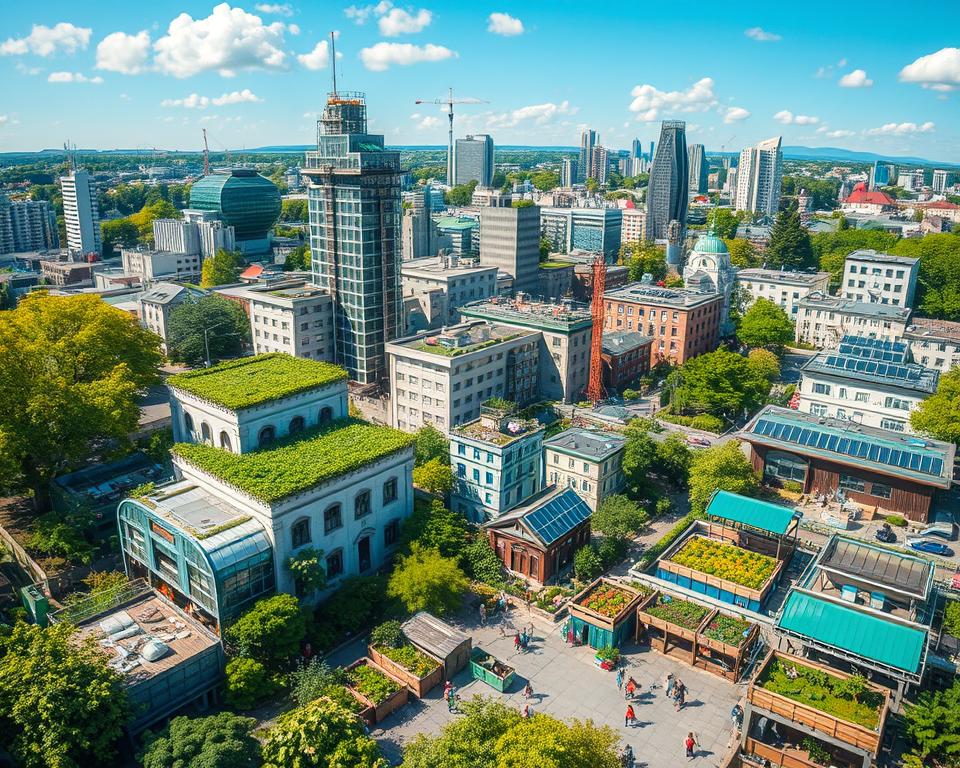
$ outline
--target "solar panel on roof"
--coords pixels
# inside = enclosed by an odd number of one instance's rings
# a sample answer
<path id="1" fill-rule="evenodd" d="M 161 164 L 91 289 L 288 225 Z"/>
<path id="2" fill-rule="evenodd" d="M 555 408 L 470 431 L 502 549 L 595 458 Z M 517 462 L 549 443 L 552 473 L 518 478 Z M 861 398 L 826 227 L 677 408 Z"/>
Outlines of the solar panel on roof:
<path id="1" fill-rule="evenodd" d="M 545 542 L 549 544 L 560 538 L 589 517 L 591 513 L 590 509 L 583 500 L 572 491 L 565 490 L 541 507 L 531 511 L 524 516 L 526 522 L 535 533 Z"/>

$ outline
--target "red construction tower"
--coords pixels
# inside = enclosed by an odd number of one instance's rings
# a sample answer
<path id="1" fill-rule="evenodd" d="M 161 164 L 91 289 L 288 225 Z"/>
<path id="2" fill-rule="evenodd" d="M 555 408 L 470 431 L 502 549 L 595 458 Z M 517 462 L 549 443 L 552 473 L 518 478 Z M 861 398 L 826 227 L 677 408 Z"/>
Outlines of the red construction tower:
<path id="1" fill-rule="evenodd" d="M 596 403 L 603 398 L 602 372 L 602 342 L 604 318 L 604 308 L 603 295 L 605 291 L 606 264 L 604 254 L 599 254 L 593 262 L 593 280 L 592 315 L 593 324 L 591 342 L 591 356 L 589 378 L 586 395 L 592 403 Z"/>

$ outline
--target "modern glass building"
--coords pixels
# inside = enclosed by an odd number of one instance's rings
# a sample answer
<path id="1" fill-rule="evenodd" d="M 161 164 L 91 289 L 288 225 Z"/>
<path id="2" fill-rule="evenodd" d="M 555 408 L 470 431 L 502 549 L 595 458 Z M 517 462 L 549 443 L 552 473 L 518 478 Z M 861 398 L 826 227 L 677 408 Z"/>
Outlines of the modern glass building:
<path id="1" fill-rule="evenodd" d="M 367 134 L 365 95 L 357 93 L 332 93 L 318 124 L 317 151 L 307 153 L 303 174 L 309 178 L 308 196 L 313 282 L 329 291 L 334 301 L 334 330 L 335 360 L 347 369 L 351 379 L 362 384 L 388 386 L 385 343 L 402 334 L 402 297 L 400 275 L 402 253 L 400 235 L 401 187 L 400 152 L 384 150 L 384 136 Z"/>
<path id="2" fill-rule="evenodd" d="M 192 186 L 190 196 L 190 208 L 217 213 L 226 226 L 233 226 L 236 245 L 243 254 L 260 254 L 270 251 L 270 230 L 279 218 L 281 207 L 281 198 L 279 190 L 275 184 L 252 169 L 234 169 L 223 172 L 215 172 L 203 177 Z"/>
<path id="3" fill-rule="evenodd" d="M 464 139 L 458 139 L 456 143 L 455 168 L 456 184 L 461 185 L 476 180 L 481 187 L 491 187 L 494 171 L 494 144 L 492 138 L 487 135 L 469 135 Z"/>
<path id="4" fill-rule="evenodd" d="M 659 140 L 650 173 L 647 196 L 647 240 L 659 240 L 668 238 L 668 227 L 671 221 L 678 221 L 680 228 L 678 241 L 682 243 L 685 235 L 689 182 L 688 161 L 684 121 L 662 121 Z"/>

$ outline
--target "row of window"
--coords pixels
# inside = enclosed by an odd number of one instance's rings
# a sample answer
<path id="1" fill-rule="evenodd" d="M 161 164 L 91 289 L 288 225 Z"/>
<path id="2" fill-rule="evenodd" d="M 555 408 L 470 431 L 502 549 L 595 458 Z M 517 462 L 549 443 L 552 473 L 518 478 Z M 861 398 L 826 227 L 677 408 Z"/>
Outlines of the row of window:
<path id="1" fill-rule="evenodd" d="M 895 277 L 899 279 L 903 278 L 905 274 L 905 270 L 895 270 L 895 275 L 893 269 L 887 268 L 884 273 L 886 277 L 890 278 Z M 875 267 L 870 270 L 869 274 L 880 276 L 883 271 L 879 268 Z M 858 274 L 858 266 L 855 264 L 851 264 L 849 271 L 852 274 Z M 860 265 L 859 268 L 859 274 L 868 274 L 868 267 Z"/>
<path id="2" fill-rule="evenodd" d="M 264 447 L 276 441 L 277 437 L 277 428 L 273 425 L 266 425 L 258 432 L 258 447 Z M 289 422 L 286 434 L 291 435 L 301 432 L 307 427 L 303 416 L 296 416 Z M 200 440 L 210 445 L 214 445 L 211 427 L 206 421 L 201 421 Z M 320 409 L 318 420 L 318 425 L 325 425 L 333 420 L 333 411 L 331 407 L 326 406 Z M 229 434 L 225 431 L 221 431 L 219 435 L 219 447 L 228 450 L 232 450 L 232 445 Z M 195 425 L 192 417 L 189 412 L 184 411 L 184 425 L 187 433 L 193 435 L 195 431 Z"/>
<path id="3" fill-rule="evenodd" d="M 291 529 L 291 546 L 293 549 L 312 543 L 312 526 L 310 517 L 302 517 L 295 522 Z M 327 508 L 323 514 L 324 535 L 330 534 L 343 526 L 342 513 L 342 507 L 340 503 L 335 503 Z M 354 519 L 359 520 L 372 513 L 371 496 L 371 491 L 366 489 L 359 492 L 354 499 Z M 397 478 L 391 478 L 383 484 L 382 497 L 382 503 L 384 507 L 398 499 L 398 483 Z"/>

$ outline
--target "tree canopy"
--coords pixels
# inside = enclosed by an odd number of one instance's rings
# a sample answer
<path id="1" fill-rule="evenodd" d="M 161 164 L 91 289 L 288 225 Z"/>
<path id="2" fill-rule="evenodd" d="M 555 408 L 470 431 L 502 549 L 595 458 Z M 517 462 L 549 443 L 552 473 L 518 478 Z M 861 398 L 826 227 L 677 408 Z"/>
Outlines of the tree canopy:
<path id="1" fill-rule="evenodd" d="M 916 703 L 905 708 L 904 716 L 907 737 L 911 747 L 911 755 L 918 759 L 917 765 L 955 766 L 960 764 L 960 719 L 956 716 L 960 709 L 960 682 L 955 681 L 949 689 L 923 692 L 918 696 Z"/>
<path id="2" fill-rule="evenodd" d="M 739 442 L 734 439 L 725 443 L 694 453 L 691 461 L 689 473 L 689 497 L 691 510 L 696 513 L 704 513 L 715 490 L 720 489 L 747 496 L 754 496 L 759 487 L 759 480 L 750 463 L 742 452 Z"/>
<path id="3" fill-rule="evenodd" d="M 911 425 L 918 432 L 928 435 L 933 438 L 954 443 L 960 446 L 960 368 L 954 368 L 940 376 L 936 393 L 922 401 L 910 414 Z"/>
<path id="4" fill-rule="evenodd" d="M 426 610 L 439 616 L 459 607 L 464 593 L 469 585 L 469 581 L 459 566 L 456 558 L 442 556 L 438 550 L 426 548 L 418 542 L 412 542 L 410 549 L 410 554 L 400 559 L 389 580 L 387 592 L 388 596 L 399 598 L 410 613 Z"/>
<path id="5" fill-rule="evenodd" d="M 306 199 L 296 198 L 298 199 L 286 199 L 282 200 L 279 221 L 284 222 L 293 222 L 300 223 L 308 221 L 308 207 Z"/>
<path id="6" fill-rule="evenodd" d="M 464 516 L 445 507 L 441 501 L 435 500 L 428 503 L 417 500 L 414 505 L 414 512 L 402 522 L 400 540 L 402 546 L 407 550 L 415 541 L 426 548 L 438 550 L 443 557 L 459 557 L 469 542 L 469 526 Z"/>
<path id="7" fill-rule="evenodd" d="M 769 268 L 795 270 L 804 270 L 817 266 L 808 232 L 802 225 L 797 205 L 792 203 L 778 213 L 771 231 L 770 241 L 764 254 L 765 263 Z"/>
<path id="8" fill-rule="evenodd" d="M 908 238 L 898 241 L 891 251 L 895 255 L 920 259 L 917 297 L 915 303 L 918 313 L 926 316 L 954 321 L 960 320 L 960 237 L 956 232 L 952 234 L 930 234 L 920 238 Z"/>
<path id="9" fill-rule="evenodd" d="M 759 348 L 751 350 L 748 354 L 748 361 L 755 371 L 772 382 L 778 378 L 781 372 L 780 361 L 776 354 L 766 349 Z"/>
<path id="10" fill-rule="evenodd" d="M 448 465 L 450 461 L 449 450 L 449 442 L 442 432 L 437 429 L 431 424 L 426 424 L 415 432 L 414 456 L 415 460 L 415 466 L 421 466 L 434 458 Z"/>
<path id="11" fill-rule="evenodd" d="M 167 727 L 155 734 L 148 732 L 144 739 L 144 748 L 139 758 L 144 768 L 250 768 L 259 768 L 261 764 L 260 743 L 250 734 L 256 723 L 255 719 L 239 716 L 229 712 L 222 712 L 212 716 L 192 718 L 183 716 L 172 719 Z"/>
<path id="12" fill-rule="evenodd" d="M 724 241 L 728 249 L 731 264 L 739 268 L 757 268 L 761 266 L 763 262 L 763 256 L 756 246 L 749 240 L 745 238 L 736 238 L 734 239 L 725 239 Z"/>
<path id="13" fill-rule="evenodd" d="M 240 654 L 261 661 L 268 666 L 281 664 L 300 651 L 300 644 L 306 635 L 306 620 L 296 597 L 283 593 L 258 600 L 226 630 L 226 639 L 239 650 Z"/>
<path id="14" fill-rule="evenodd" d="M 108 439 L 123 440 L 136 429 L 139 417 L 136 395 L 159 380 L 158 369 L 162 359 L 159 349 L 160 339 L 139 326 L 135 319 L 92 295 L 53 296 L 37 293 L 24 297 L 15 310 L 0 313 L 0 401 L 5 405 L 0 413 L 0 481 L 9 490 L 32 488 L 38 509 L 49 507 L 49 484 L 55 475 L 90 457 L 98 444 Z"/>
<path id="15" fill-rule="evenodd" d="M 242 264 L 238 254 L 221 248 L 213 255 L 203 260 L 202 269 L 201 287 L 208 288 L 237 282 Z"/>
<path id="16" fill-rule="evenodd" d="M 740 319 L 737 330 L 737 336 L 742 343 L 750 347 L 764 347 L 779 350 L 793 341 L 795 336 L 794 323 L 783 309 L 777 304 L 767 298 L 759 298 L 749 306 Z"/>
<path id="17" fill-rule="evenodd" d="M 210 294 L 196 299 L 184 301 L 170 313 L 167 331 L 168 343 L 168 357 L 175 362 L 184 362 L 194 367 L 205 363 L 208 343 L 211 362 L 239 355 L 250 336 L 249 320 L 241 307 L 236 303 L 216 294 Z"/>
<path id="18" fill-rule="evenodd" d="M 559 173 L 549 170 L 542 170 L 532 174 L 530 178 L 531 183 L 541 192 L 546 192 L 551 190 L 558 186 L 560 182 Z"/>
<path id="19" fill-rule="evenodd" d="M 445 193 L 445 201 L 448 205 L 457 206 L 464 206 L 470 204 L 473 193 L 478 185 L 478 180 L 473 180 L 465 184 L 454 186 Z"/>
<path id="20" fill-rule="evenodd" d="M 431 493 L 443 496 L 451 491 L 453 484 L 453 472 L 449 464 L 435 458 L 420 466 L 415 466 L 413 470 L 413 483 L 419 488 Z"/>
<path id="21" fill-rule="evenodd" d="M 648 517 L 645 511 L 635 502 L 623 495 L 612 495 L 605 498 L 593 514 L 591 520 L 591 528 L 607 536 L 620 539 L 626 539 L 639 532 L 647 522 Z"/>
<path id="22" fill-rule="evenodd" d="M 311 251 L 308 245 L 304 244 L 299 246 L 287 254 L 283 267 L 284 271 L 309 271 L 311 267 Z"/>
<path id="23" fill-rule="evenodd" d="M 707 413 L 719 416 L 735 417 L 745 410 L 753 410 L 764 402 L 770 390 L 770 382 L 764 375 L 751 366 L 748 359 L 737 353 L 722 348 L 715 351 L 692 358 L 667 377 L 667 388 L 671 390 L 670 399 L 671 410 L 676 413 Z"/>
<path id="24" fill-rule="evenodd" d="M 888 252 L 897 241 L 897 236 L 882 230 L 841 229 L 835 232 L 822 232 L 814 234 L 811 238 L 811 243 L 821 271 L 829 272 L 832 285 L 840 285 L 844 262 L 848 254 L 859 249 L 872 249 L 882 252 Z"/>
<path id="25" fill-rule="evenodd" d="M 620 263 L 628 268 L 628 277 L 630 281 L 639 281 L 645 273 L 651 274 L 655 282 L 666 278 L 667 270 L 665 251 L 663 247 L 649 242 L 636 242 L 624 243 L 621 247 L 619 255 Z"/>

